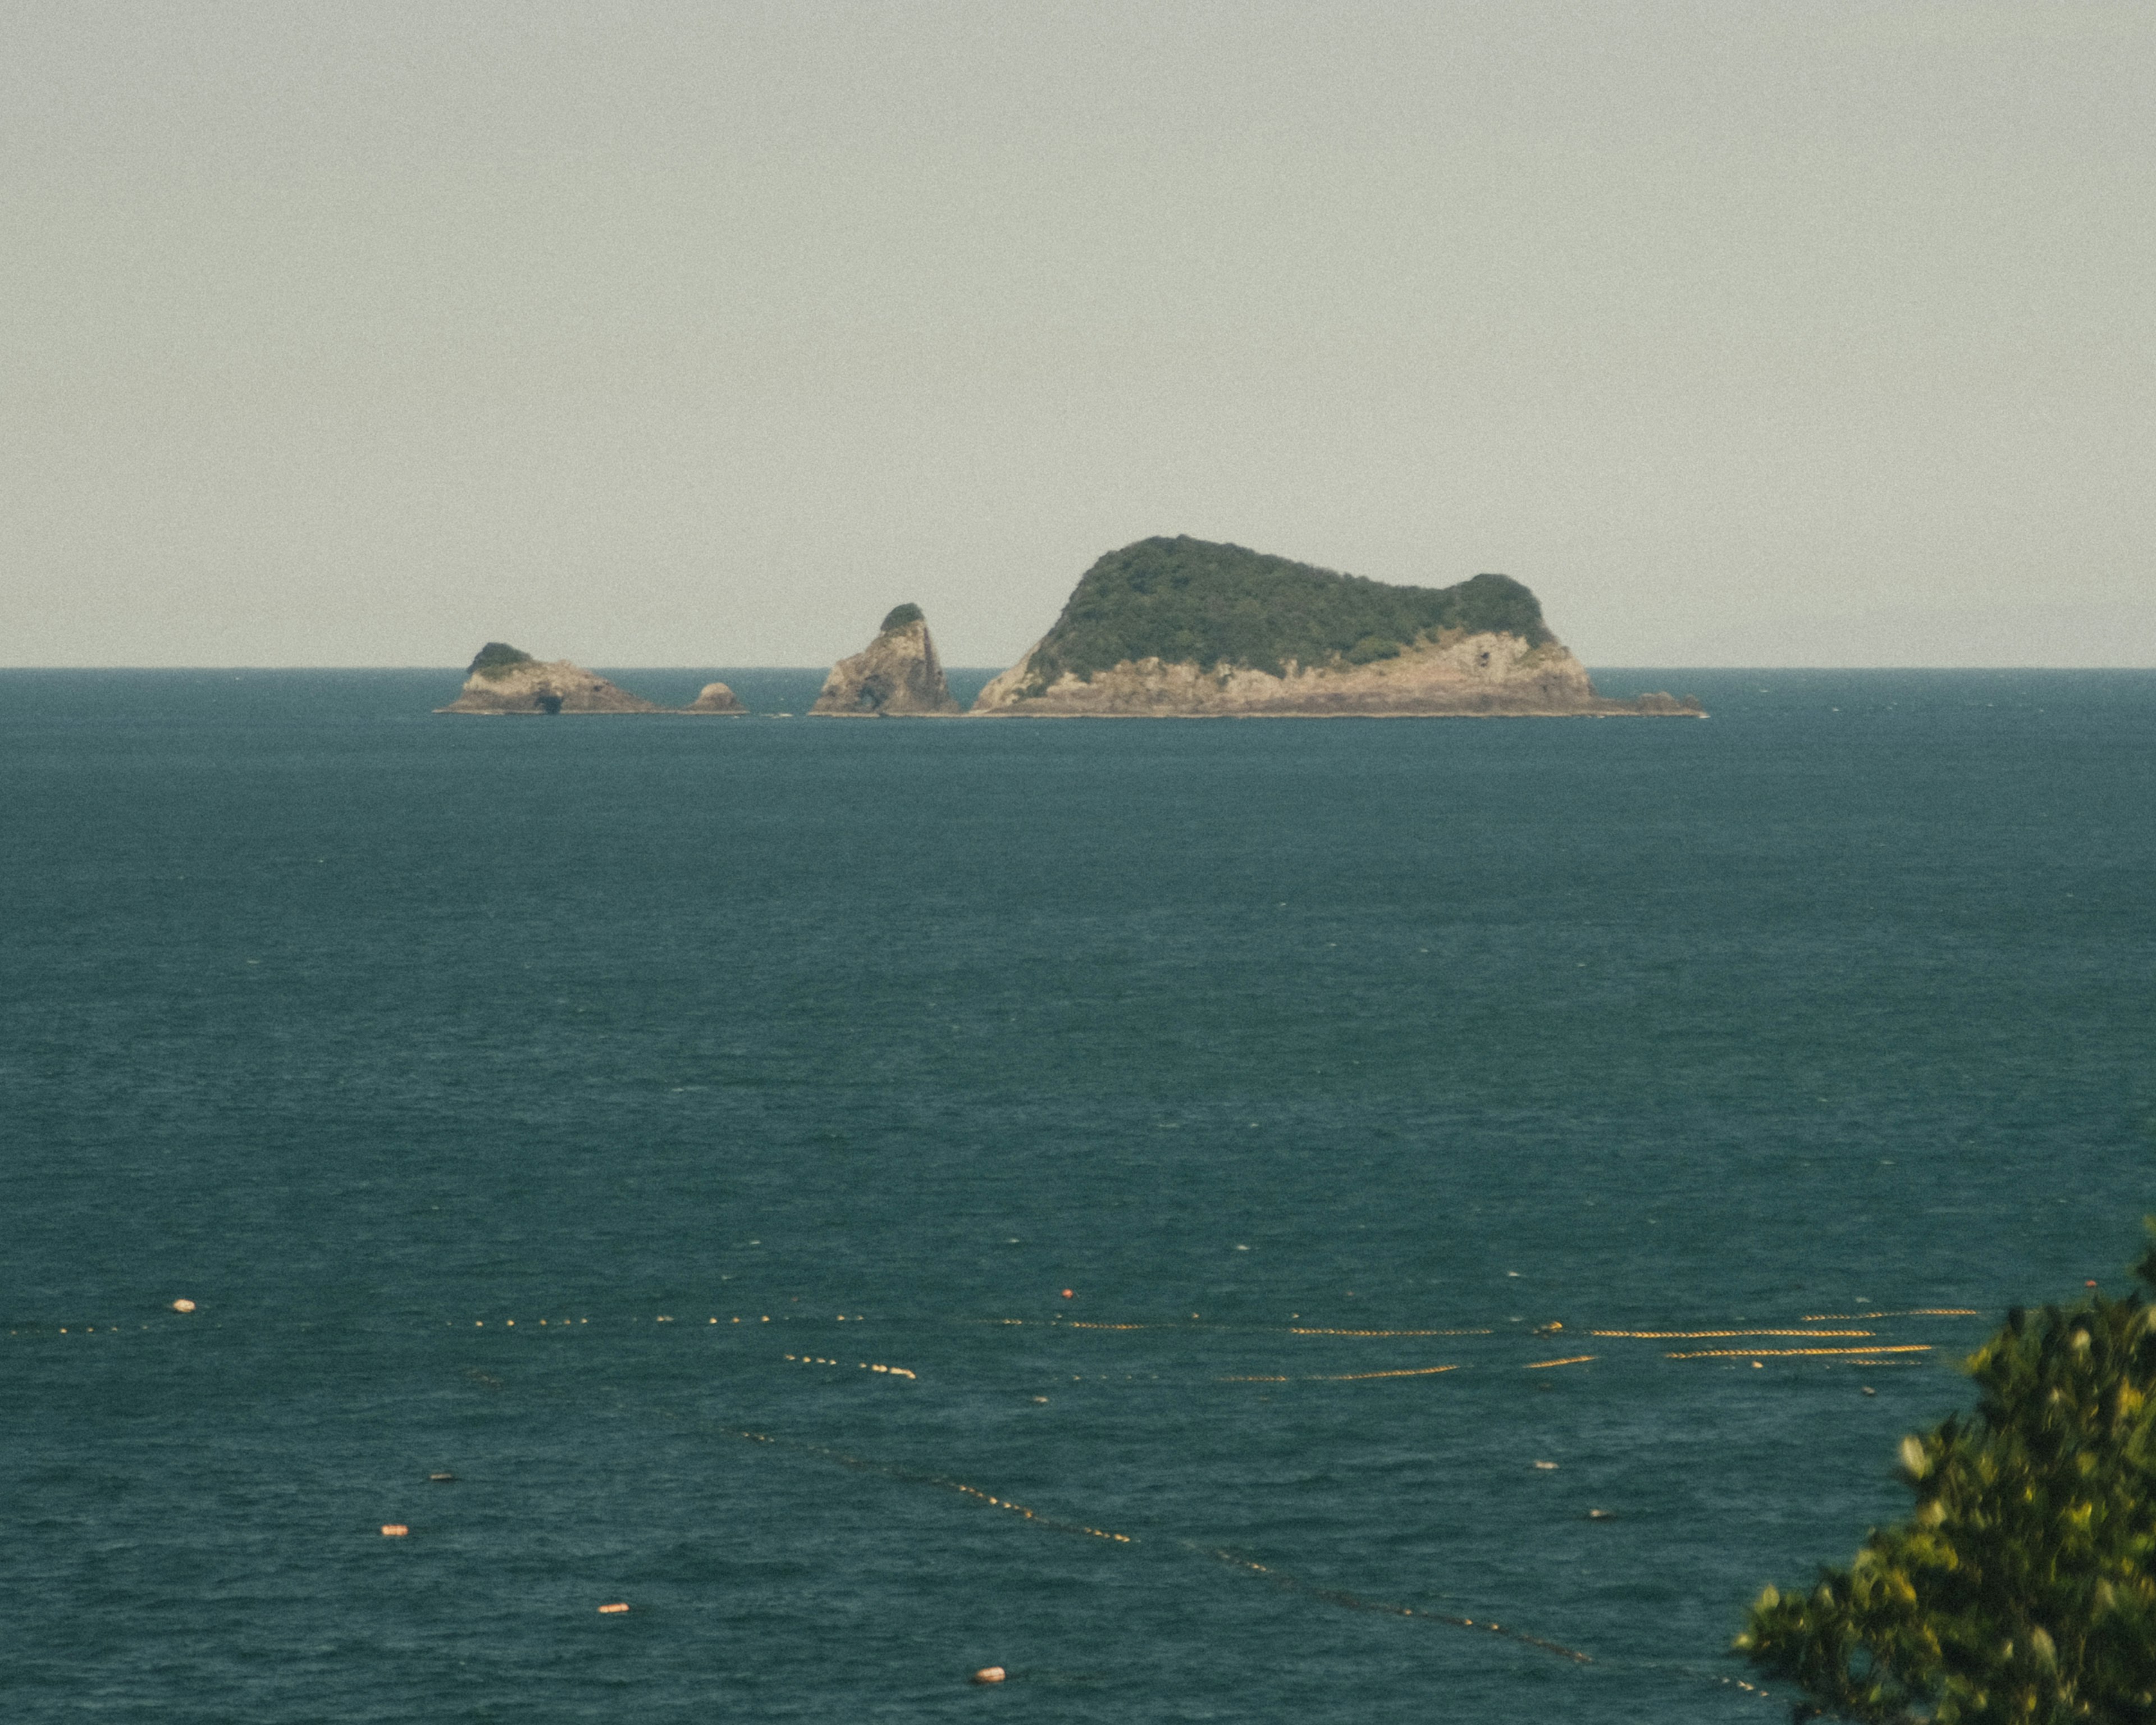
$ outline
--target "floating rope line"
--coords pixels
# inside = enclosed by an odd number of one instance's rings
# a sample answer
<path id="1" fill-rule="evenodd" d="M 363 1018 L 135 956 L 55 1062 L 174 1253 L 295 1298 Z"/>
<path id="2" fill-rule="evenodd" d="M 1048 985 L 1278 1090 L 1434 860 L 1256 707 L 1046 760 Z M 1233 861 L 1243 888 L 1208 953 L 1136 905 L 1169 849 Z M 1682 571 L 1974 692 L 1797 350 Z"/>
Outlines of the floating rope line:
<path id="1" fill-rule="evenodd" d="M 1127 1545 L 1140 1543 L 1137 1537 L 1049 1517 L 1028 1507 L 952 1477 L 854 1455 L 829 1447 L 746 1429 L 718 1428 L 742 1440 L 808 1453 L 848 1468 L 910 1483 L 932 1486 L 1012 1514 L 1040 1527 Z M 1178 1543 L 1232 1568 L 1262 1576 L 1281 1588 L 1345 1609 L 1424 1620 L 1493 1635 L 1543 1650 L 1582 1665 L 1594 1662 L 1590 1655 L 1489 1620 L 1478 1620 L 1365 1598 L 1349 1591 L 1321 1587 L 1227 1551 L 1182 1540 Z"/>
<path id="2" fill-rule="evenodd" d="M 1616 1337 L 1641 1339 L 1707 1339 L 1755 1336 L 1771 1337 L 1870 1337 L 1876 1332 L 1868 1330 L 1830 1331 L 1760 1328 L 1689 1331 L 1592 1331 L 1588 1332 L 1598 1338 Z"/>
<path id="3" fill-rule="evenodd" d="M 909 1483 L 933 1486 L 1014 1515 L 1041 1528 L 1128 1545 L 1143 1543 L 1139 1537 L 1055 1518 L 949 1476 L 861 1457 L 823 1445 L 763 1432 L 725 1426 L 701 1417 L 661 1411 L 660 1419 L 698 1426 L 729 1437 L 784 1450 L 796 1450 L 850 1469 Z M 1348 1590 L 1321 1587 L 1231 1552 L 1182 1538 L 1176 1545 L 1231 1568 L 1263 1579 L 1282 1589 L 1341 1609 L 1395 1616 L 1487 1634 L 1538 1649 L 1578 1665 L 1609 1664 L 1580 1651 L 1487 1619 L 1478 1619 L 1367 1598 Z M 1676 1672 L 1687 1678 L 1768 1698 L 1768 1691 L 1737 1679 L 1688 1666 L 1619 1658 L 1609 1669 Z"/>
<path id="4" fill-rule="evenodd" d="M 825 1446 L 752 1430 L 722 1428 L 742 1440 L 809 1453 L 857 1471 L 868 1472 L 907 1483 L 927 1485 L 948 1491 L 1015 1516 L 1050 1531 L 1075 1534 L 1126 1545 L 1136 1543 L 1135 1537 L 1089 1525 L 1059 1519 L 952 1477 L 860 1457 Z"/>
<path id="5" fill-rule="evenodd" d="M 1475 1620 L 1389 1602 L 1368 1599 L 1349 1591 L 1320 1587 L 1225 1550 L 1194 1547 L 1226 1565 L 1265 1577 L 1276 1586 L 1347 1609 L 1426 1620 L 1491 1634 L 1544 1650 L 1581 1665 L 1594 1662 L 1591 1656 L 1548 1640 L 1507 1627 L 1491 1620 Z"/>
<path id="6" fill-rule="evenodd" d="M 1288 1333 L 1297 1335 L 1370 1337 L 1403 1337 L 1485 1336 L 1496 1333 L 1492 1329 L 1419 1329 L 1402 1330 L 1327 1328 L 1290 1327 Z"/>
<path id="7" fill-rule="evenodd" d="M 1202 1321 L 1161 1323 L 1091 1321 L 1060 1318 L 1029 1320 L 1009 1317 L 987 1321 L 1010 1327 L 1032 1323 L 1042 1327 L 1106 1332 L 1215 1330 L 1240 1329 L 1259 1333 L 1274 1333 L 1273 1327 L 1257 1325 L 1243 1326 Z M 1390 1329 L 1319 1327 L 1291 1325 L 1284 1327 L 1286 1334 L 1361 1337 L 1408 1337 L 1489 1336 L 1498 1332 L 1491 1327 Z"/>
<path id="8" fill-rule="evenodd" d="M 1595 1355 L 1584 1355 L 1527 1363 L 1523 1369 L 1540 1369 L 1587 1363 L 1597 1358 Z"/>
<path id="9" fill-rule="evenodd" d="M 917 1381 L 917 1374 L 910 1369 L 879 1363 L 857 1362 L 857 1368 L 883 1374 Z M 786 1360 L 834 1367 L 844 1363 L 837 1359 L 821 1357 L 798 1356 L 788 1353 L 783 1356 Z"/>
<path id="10" fill-rule="evenodd" d="M 747 1441 L 805 1451 L 855 1471 L 872 1473 L 909 1483 L 931 1485 L 1013 1514 L 1040 1527 L 1129 1545 L 1138 1543 L 1135 1537 L 1085 1524 L 1060 1521 L 952 1477 L 859 1457 L 827 1447 L 747 1430 L 735 1430 L 731 1434 Z M 1579 1664 L 1593 1663 L 1591 1656 L 1551 1640 L 1506 1627 L 1492 1620 L 1478 1620 L 1388 1602 L 1369 1600 L 1346 1590 L 1322 1588 L 1226 1551 L 1179 1542 L 1229 1566 L 1264 1576 L 1276 1585 L 1342 1608 L 1428 1620 L 1495 1635 L 1547 1651 Z"/>
<path id="11" fill-rule="evenodd" d="M 1830 1355 L 1837 1356 L 1866 1356 L 1933 1351 L 1933 1344 L 1898 1344 L 1889 1347 L 1868 1348 L 1717 1350 L 1668 1353 L 1665 1357 L 1674 1359 L 1711 1358 L 1768 1358 Z"/>
<path id="12" fill-rule="evenodd" d="M 1860 1314 L 1835 1314 L 1807 1315 L 1803 1321 L 1807 1322 L 1851 1321 L 1862 1322 L 1881 1317 L 1978 1317 L 1983 1315 L 1974 1308 L 1925 1308 L 1904 1311 L 1869 1312 Z"/>
<path id="13" fill-rule="evenodd" d="M 1342 1374 L 1318 1374 L 1292 1378 L 1283 1375 L 1245 1375 L 1222 1377 L 1214 1381 L 1229 1383 L 1341 1382 L 1435 1375 L 1460 1369 L 1457 1364 L 1443 1364 L 1427 1368 L 1407 1368 Z"/>

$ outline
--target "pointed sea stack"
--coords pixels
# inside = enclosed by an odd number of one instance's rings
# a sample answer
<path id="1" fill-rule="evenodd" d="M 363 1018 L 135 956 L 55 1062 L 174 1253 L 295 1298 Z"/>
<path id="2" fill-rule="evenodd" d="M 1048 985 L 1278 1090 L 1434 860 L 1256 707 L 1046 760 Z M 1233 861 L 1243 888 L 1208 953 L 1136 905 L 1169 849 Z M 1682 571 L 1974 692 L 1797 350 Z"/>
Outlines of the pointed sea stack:
<path id="1" fill-rule="evenodd" d="M 986 685 L 972 709 L 974 715 L 1066 716 L 1704 716 L 1696 701 L 1656 694 L 1623 701 L 1599 696 L 1584 668 L 1546 628 L 1536 596 L 1518 581 L 1489 573 L 1443 589 L 1388 585 L 1225 545 L 1181 537 L 1147 539 L 1103 557 L 1082 578 L 1053 629 L 1015 665 Z"/>
<path id="2" fill-rule="evenodd" d="M 695 701 L 681 711 L 688 714 L 713 716 L 736 716 L 746 714 L 750 711 L 726 683 L 715 681 L 704 686 Z"/>
<path id="3" fill-rule="evenodd" d="M 962 709 L 950 693 L 920 607 L 907 603 L 893 608 L 884 619 L 878 635 L 864 652 L 839 662 L 831 670 L 809 716 L 956 716 Z"/>
<path id="4" fill-rule="evenodd" d="M 648 713 L 662 711 L 656 705 L 628 693 L 609 681 L 567 661 L 542 662 L 505 643 L 490 642 L 476 655 L 459 697 L 438 712 L 490 716 Z"/>

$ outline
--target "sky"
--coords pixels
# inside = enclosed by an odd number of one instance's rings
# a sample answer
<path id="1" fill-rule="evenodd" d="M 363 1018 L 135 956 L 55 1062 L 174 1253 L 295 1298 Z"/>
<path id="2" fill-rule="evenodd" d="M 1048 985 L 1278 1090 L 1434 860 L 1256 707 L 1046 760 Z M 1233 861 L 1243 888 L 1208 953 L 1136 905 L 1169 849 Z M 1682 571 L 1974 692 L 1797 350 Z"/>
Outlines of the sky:
<path id="1" fill-rule="evenodd" d="M 1387 581 L 1440 586 L 1493 569 L 1532 586 L 1554 630 L 1590 665 L 2156 665 L 2156 5 L 1911 0 L 1518 0 L 666 3 L 0 0 L 0 665 L 452 665 L 490 639 L 598 666 L 819 665 L 860 648 L 893 603 L 921 603 L 947 664 L 1000 667 L 1042 634 L 1095 557 L 1146 535 L 1190 533 Z"/>

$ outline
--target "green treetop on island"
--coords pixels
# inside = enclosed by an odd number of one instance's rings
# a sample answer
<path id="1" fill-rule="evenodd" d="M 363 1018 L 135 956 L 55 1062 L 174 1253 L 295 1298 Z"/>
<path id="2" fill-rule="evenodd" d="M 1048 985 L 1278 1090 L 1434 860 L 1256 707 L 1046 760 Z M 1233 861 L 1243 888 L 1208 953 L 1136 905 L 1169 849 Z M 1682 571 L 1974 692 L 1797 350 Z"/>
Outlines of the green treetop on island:
<path id="1" fill-rule="evenodd" d="M 1281 675 L 1289 660 L 1306 668 L 1336 663 L 1363 664 L 1398 655 L 1407 646 L 1447 631 L 1510 633 L 1537 646 L 1552 639 L 1532 592 L 1506 576 L 1485 573 L 1447 588 L 1397 586 L 1325 570 L 1235 546 L 1178 536 L 1147 538 L 1103 557 L 1084 575 L 1055 625 L 1034 652 L 1032 683 L 1045 689 L 1068 671 L 1083 679 L 1124 662 L 1154 658 L 1205 667 L 1240 666 Z"/>
<path id="2" fill-rule="evenodd" d="M 924 614 L 919 604 L 905 603 L 894 607 L 884 618 L 880 626 L 879 634 L 886 634 L 923 620 Z"/>
<path id="3" fill-rule="evenodd" d="M 498 680 L 519 665 L 536 663 L 531 655 L 502 642 L 489 642 L 484 645 L 468 668 L 468 675 L 475 675 L 491 680 Z"/>
<path id="4" fill-rule="evenodd" d="M 1910 1519 L 1871 1534 L 1847 1568 L 1824 1568 L 1809 1591 L 1763 1590 L 1734 1645 L 1756 1666 L 1801 1690 L 1795 1717 L 1829 1716 L 1885 1725 L 2118 1725 L 2156 1720 L 2156 1311 L 2138 1292 L 2114 1301 L 2093 1294 L 2070 1307 L 2010 1312 L 2007 1324 L 1967 1363 L 1980 1391 L 1976 1412 L 1902 1440 L 1899 1476 L 1917 1499 Z M 2156 1287 L 2156 1249 L 2133 1267 L 2143 1284 Z"/>

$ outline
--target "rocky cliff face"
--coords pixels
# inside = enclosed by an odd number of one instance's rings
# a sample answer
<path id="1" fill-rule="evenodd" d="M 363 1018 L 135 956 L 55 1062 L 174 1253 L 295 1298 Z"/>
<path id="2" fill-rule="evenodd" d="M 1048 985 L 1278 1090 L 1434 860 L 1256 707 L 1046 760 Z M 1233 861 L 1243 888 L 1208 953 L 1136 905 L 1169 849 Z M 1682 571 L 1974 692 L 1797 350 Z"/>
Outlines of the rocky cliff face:
<path id="1" fill-rule="evenodd" d="M 834 716 L 952 716 L 962 711 L 950 692 L 920 608 L 907 603 L 895 608 L 885 619 L 878 636 L 864 652 L 839 662 L 831 671 L 809 715 Z"/>
<path id="2" fill-rule="evenodd" d="M 521 715 L 649 713 L 662 709 L 566 660 L 543 663 L 500 643 L 490 643 L 475 660 L 459 697 L 438 712 L 484 715 Z"/>
<path id="3" fill-rule="evenodd" d="M 682 711 L 699 715 L 734 716 L 746 714 L 749 711 L 726 683 L 716 681 L 704 686 L 694 701 Z"/>
<path id="4" fill-rule="evenodd" d="M 1598 697 L 1584 667 L 1554 639 L 1537 644 L 1512 633 L 1446 631 L 1388 657 L 1361 665 L 1339 661 L 1306 667 L 1289 660 L 1279 675 L 1252 668 L 1169 661 L 1155 657 L 1121 663 L 1083 679 L 1067 672 L 1037 692 L 1032 653 L 985 686 L 971 711 L 978 716 L 1702 716 L 1698 707 L 1661 694 L 1622 702 Z"/>

